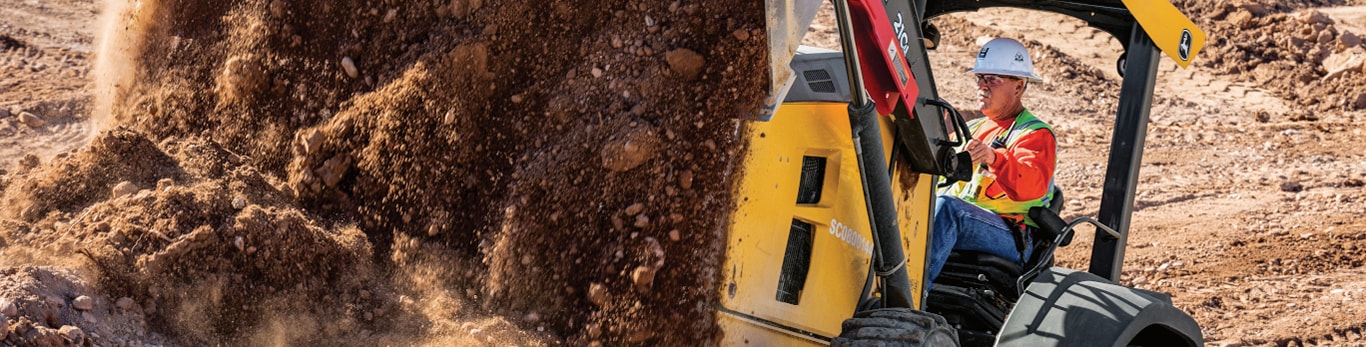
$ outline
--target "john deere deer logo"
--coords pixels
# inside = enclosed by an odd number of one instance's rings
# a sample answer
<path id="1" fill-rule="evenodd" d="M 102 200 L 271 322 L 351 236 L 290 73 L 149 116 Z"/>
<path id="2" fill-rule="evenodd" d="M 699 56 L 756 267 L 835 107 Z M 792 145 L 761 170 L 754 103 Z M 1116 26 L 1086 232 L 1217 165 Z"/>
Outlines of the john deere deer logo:
<path id="1" fill-rule="evenodd" d="M 1189 29 L 1183 29 L 1181 37 L 1179 42 L 1178 51 L 1179 58 L 1183 61 L 1188 61 L 1191 49 L 1192 35 Z"/>

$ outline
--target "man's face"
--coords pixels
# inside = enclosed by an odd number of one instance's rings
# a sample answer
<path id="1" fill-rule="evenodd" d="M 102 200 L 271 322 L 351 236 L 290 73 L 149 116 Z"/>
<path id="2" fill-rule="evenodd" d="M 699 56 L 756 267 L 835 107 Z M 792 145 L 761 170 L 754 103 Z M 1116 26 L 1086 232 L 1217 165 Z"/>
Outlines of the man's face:
<path id="1" fill-rule="evenodd" d="M 979 110 L 989 117 L 997 119 L 1008 115 L 1012 116 L 1015 114 L 1006 114 L 1013 112 L 1018 105 L 1023 91 L 1023 82 L 1019 77 L 991 74 L 977 74 L 977 93 Z"/>

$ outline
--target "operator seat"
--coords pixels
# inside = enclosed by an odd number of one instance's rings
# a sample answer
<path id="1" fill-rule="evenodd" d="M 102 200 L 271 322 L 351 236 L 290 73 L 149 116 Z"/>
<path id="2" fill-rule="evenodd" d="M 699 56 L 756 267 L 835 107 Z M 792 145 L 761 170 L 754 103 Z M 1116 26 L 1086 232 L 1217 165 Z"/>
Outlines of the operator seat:
<path id="1" fill-rule="evenodd" d="M 1031 258 L 1027 260 L 1025 266 L 1020 266 L 1013 260 L 981 252 L 955 250 L 951 252 L 940 274 L 933 284 L 925 305 L 927 311 L 941 315 L 959 330 L 960 341 L 963 346 L 989 346 L 993 344 L 1005 318 L 1026 288 L 1022 288 L 1039 273 L 1039 270 L 1053 266 L 1053 250 L 1064 242 L 1058 242 L 1057 231 L 1036 230 L 1033 239 Z M 1063 191 L 1055 185 L 1052 198 L 1046 210 L 1056 216 L 1062 210 Z"/>

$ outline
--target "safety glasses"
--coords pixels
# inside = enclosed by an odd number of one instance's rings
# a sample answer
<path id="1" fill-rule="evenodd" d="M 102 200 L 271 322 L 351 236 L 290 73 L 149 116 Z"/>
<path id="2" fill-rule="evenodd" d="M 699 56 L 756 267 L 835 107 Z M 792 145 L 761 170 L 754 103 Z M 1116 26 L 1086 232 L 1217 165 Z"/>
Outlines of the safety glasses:
<path id="1" fill-rule="evenodd" d="M 1021 79 L 1019 77 L 1003 75 L 993 74 L 977 74 L 977 83 L 980 85 L 995 86 L 1001 83 L 1002 80 L 1010 80 L 1017 81 Z"/>

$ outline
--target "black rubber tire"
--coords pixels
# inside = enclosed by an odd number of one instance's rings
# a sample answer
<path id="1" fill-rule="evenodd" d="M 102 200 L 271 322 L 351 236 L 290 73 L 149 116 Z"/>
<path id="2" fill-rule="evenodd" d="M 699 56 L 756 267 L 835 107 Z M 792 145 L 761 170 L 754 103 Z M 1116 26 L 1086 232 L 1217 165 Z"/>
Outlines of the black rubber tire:
<path id="1" fill-rule="evenodd" d="M 838 347 L 883 346 L 890 347 L 959 347 L 958 334 L 943 317 L 932 313 L 905 308 L 886 308 L 857 312 L 854 317 L 843 321 L 841 335 L 831 340 L 831 345 Z"/>

